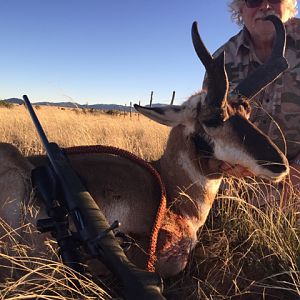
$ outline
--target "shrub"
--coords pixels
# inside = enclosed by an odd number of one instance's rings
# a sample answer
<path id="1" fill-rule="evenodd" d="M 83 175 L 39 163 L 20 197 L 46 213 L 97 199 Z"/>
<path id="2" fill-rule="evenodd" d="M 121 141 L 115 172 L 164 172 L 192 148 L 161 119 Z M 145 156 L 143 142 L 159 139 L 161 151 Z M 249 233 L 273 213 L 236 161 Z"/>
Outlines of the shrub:
<path id="1" fill-rule="evenodd" d="M 10 109 L 11 109 L 15 106 L 11 103 L 5 101 L 5 100 L 1 100 L 3 101 L 0 101 L 0 107 L 4 107 Z"/>

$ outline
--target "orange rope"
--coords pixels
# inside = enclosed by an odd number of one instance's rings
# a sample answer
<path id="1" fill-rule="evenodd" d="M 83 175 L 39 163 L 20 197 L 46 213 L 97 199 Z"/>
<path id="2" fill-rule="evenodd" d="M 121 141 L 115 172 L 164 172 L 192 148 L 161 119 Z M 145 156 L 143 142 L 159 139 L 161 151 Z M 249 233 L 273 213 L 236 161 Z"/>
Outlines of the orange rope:
<path id="1" fill-rule="evenodd" d="M 98 145 L 93 145 L 91 146 L 78 146 L 63 148 L 63 150 L 67 155 L 78 154 L 87 154 L 96 153 L 113 154 L 128 159 L 142 166 L 156 179 L 161 191 L 161 199 L 154 222 L 150 238 L 149 249 L 149 256 L 147 264 L 147 270 L 151 272 L 155 272 L 155 263 L 157 259 L 157 253 L 156 255 L 157 248 L 157 244 L 158 236 L 161 225 L 162 220 L 165 214 L 166 208 L 166 190 L 160 175 L 154 167 L 144 160 L 133 154 L 125 150 L 110 146 Z"/>

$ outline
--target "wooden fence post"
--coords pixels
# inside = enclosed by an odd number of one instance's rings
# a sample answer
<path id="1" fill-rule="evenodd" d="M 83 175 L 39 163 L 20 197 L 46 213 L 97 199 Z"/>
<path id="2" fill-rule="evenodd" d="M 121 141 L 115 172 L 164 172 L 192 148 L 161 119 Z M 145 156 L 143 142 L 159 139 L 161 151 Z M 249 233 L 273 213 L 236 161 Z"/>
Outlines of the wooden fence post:
<path id="1" fill-rule="evenodd" d="M 175 91 L 173 91 L 171 102 L 170 104 L 173 105 L 175 97 Z"/>
<path id="2" fill-rule="evenodd" d="M 153 95 L 153 91 L 151 91 L 150 100 L 150 107 L 152 107 Z"/>
<path id="3" fill-rule="evenodd" d="M 130 120 L 132 116 L 132 102 L 130 100 Z"/>

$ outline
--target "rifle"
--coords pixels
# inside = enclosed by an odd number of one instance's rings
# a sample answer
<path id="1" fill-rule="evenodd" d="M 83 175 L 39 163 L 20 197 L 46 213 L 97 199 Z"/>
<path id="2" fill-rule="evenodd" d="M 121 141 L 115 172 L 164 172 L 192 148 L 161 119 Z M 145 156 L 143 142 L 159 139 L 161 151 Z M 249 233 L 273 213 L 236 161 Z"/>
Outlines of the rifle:
<path id="1" fill-rule="evenodd" d="M 37 227 L 41 232 L 51 232 L 56 239 L 59 247 L 63 263 L 82 274 L 86 271 L 80 259 L 79 246 L 83 247 L 88 254 L 104 263 L 110 271 L 114 274 L 121 284 L 121 293 L 125 299 L 136 300 L 156 300 L 167 299 L 162 295 L 163 283 L 161 278 L 158 274 L 153 273 L 137 268 L 134 264 L 129 261 L 114 235 L 112 231 L 118 226 L 117 220 L 110 226 L 95 201 L 84 186 L 63 152 L 55 142 L 49 142 L 37 117 L 27 96 L 24 94 L 23 98 L 47 154 L 51 166 L 34 169 L 33 175 L 33 181 L 44 200 L 49 218 L 47 219 L 38 220 Z M 68 215 L 73 221 L 77 232 L 71 232 L 69 228 Z"/>

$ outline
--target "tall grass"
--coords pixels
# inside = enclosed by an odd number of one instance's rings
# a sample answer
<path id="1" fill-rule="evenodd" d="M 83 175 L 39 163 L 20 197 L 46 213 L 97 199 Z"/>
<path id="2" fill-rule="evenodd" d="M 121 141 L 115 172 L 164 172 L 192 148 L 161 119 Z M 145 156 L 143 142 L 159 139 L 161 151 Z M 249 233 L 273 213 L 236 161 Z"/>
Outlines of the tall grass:
<path id="1" fill-rule="evenodd" d="M 134 113 L 130 119 L 129 115 L 111 116 L 105 113 L 87 112 L 81 109 L 61 109 L 57 107 L 40 107 L 36 112 L 39 119 L 50 141 L 55 141 L 62 147 L 81 145 L 89 145 L 98 144 L 115 146 L 132 152 L 146 159 L 151 160 L 156 159 L 162 154 L 169 130 L 167 127 L 155 123 Z M 9 142 L 17 146 L 24 155 L 40 154 L 44 153 L 43 148 L 28 114 L 25 110 L 25 106 L 16 106 L 12 109 L 0 108 L 0 142 Z"/>
<path id="2" fill-rule="evenodd" d="M 180 275 L 165 281 L 165 292 L 167 299 L 300 299 L 300 278 L 299 267 L 300 263 L 299 206 L 299 193 L 293 190 L 288 199 L 283 199 L 281 188 L 253 179 L 241 180 L 229 178 L 217 198 L 206 223 L 199 233 L 199 242 L 194 251 L 188 266 Z M 62 146 L 101 144 L 116 146 L 133 152 L 146 159 L 157 159 L 164 149 L 169 129 L 140 116 L 135 115 L 131 118 L 122 116 L 109 116 L 103 113 L 84 113 L 79 110 L 62 110 L 51 107 L 41 107 L 37 112 L 49 138 Z M 85 294 L 72 283 L 78 275 L 57 262 L 30 256 L 25 245 L 15 244 L 14 239 L 9 240 L 11 247 L 15 247 L 15 255 L 9 257 L 3 249 L 4 238 L 0 238 L 0 261 L 10 261 L 22 274 L 16 283 L 11 280 L 0 283 L 0 299 L 30 299 L 35 297 L 41 299 L 95 299 L 108 298 L 112 292 L 105 285 L 100 287 L 88 278 L 80 278 L 85 290 Z M 14 143 L 25 155 L 44 153 L 27 113 L 22 105 L 12 109 L 0 108 L 0 141 Z M 265 199 L 266 204 L 258 208 L 255 204 L 257 199 Z"/>
<path id="3" fill-rule="evenodd" d="M 172 286 L 173 294 L 177 295 L 181 292 L 184 299 L 300 299 L 300 286 L 299 259 L 300 255 L 299 226 L 299 193 L 294 192 L 284 205 L 279 201 L 272 200 L 259 208 L 251 203 L 254 197 L 262 197 L 267 200 L 271 198 L 269 185 L 250 179 L 246 180 L 227 179 L 226 189 L 220 192 L 217 198 L 205 225 L 199 233 L 199 242 L 194 252 L 193 258 L 183 275 L 179 276 Z M 275 186 L 275 192 L 280 192 Z M 247 188 L 251 193 L 245 192 Z"/>

